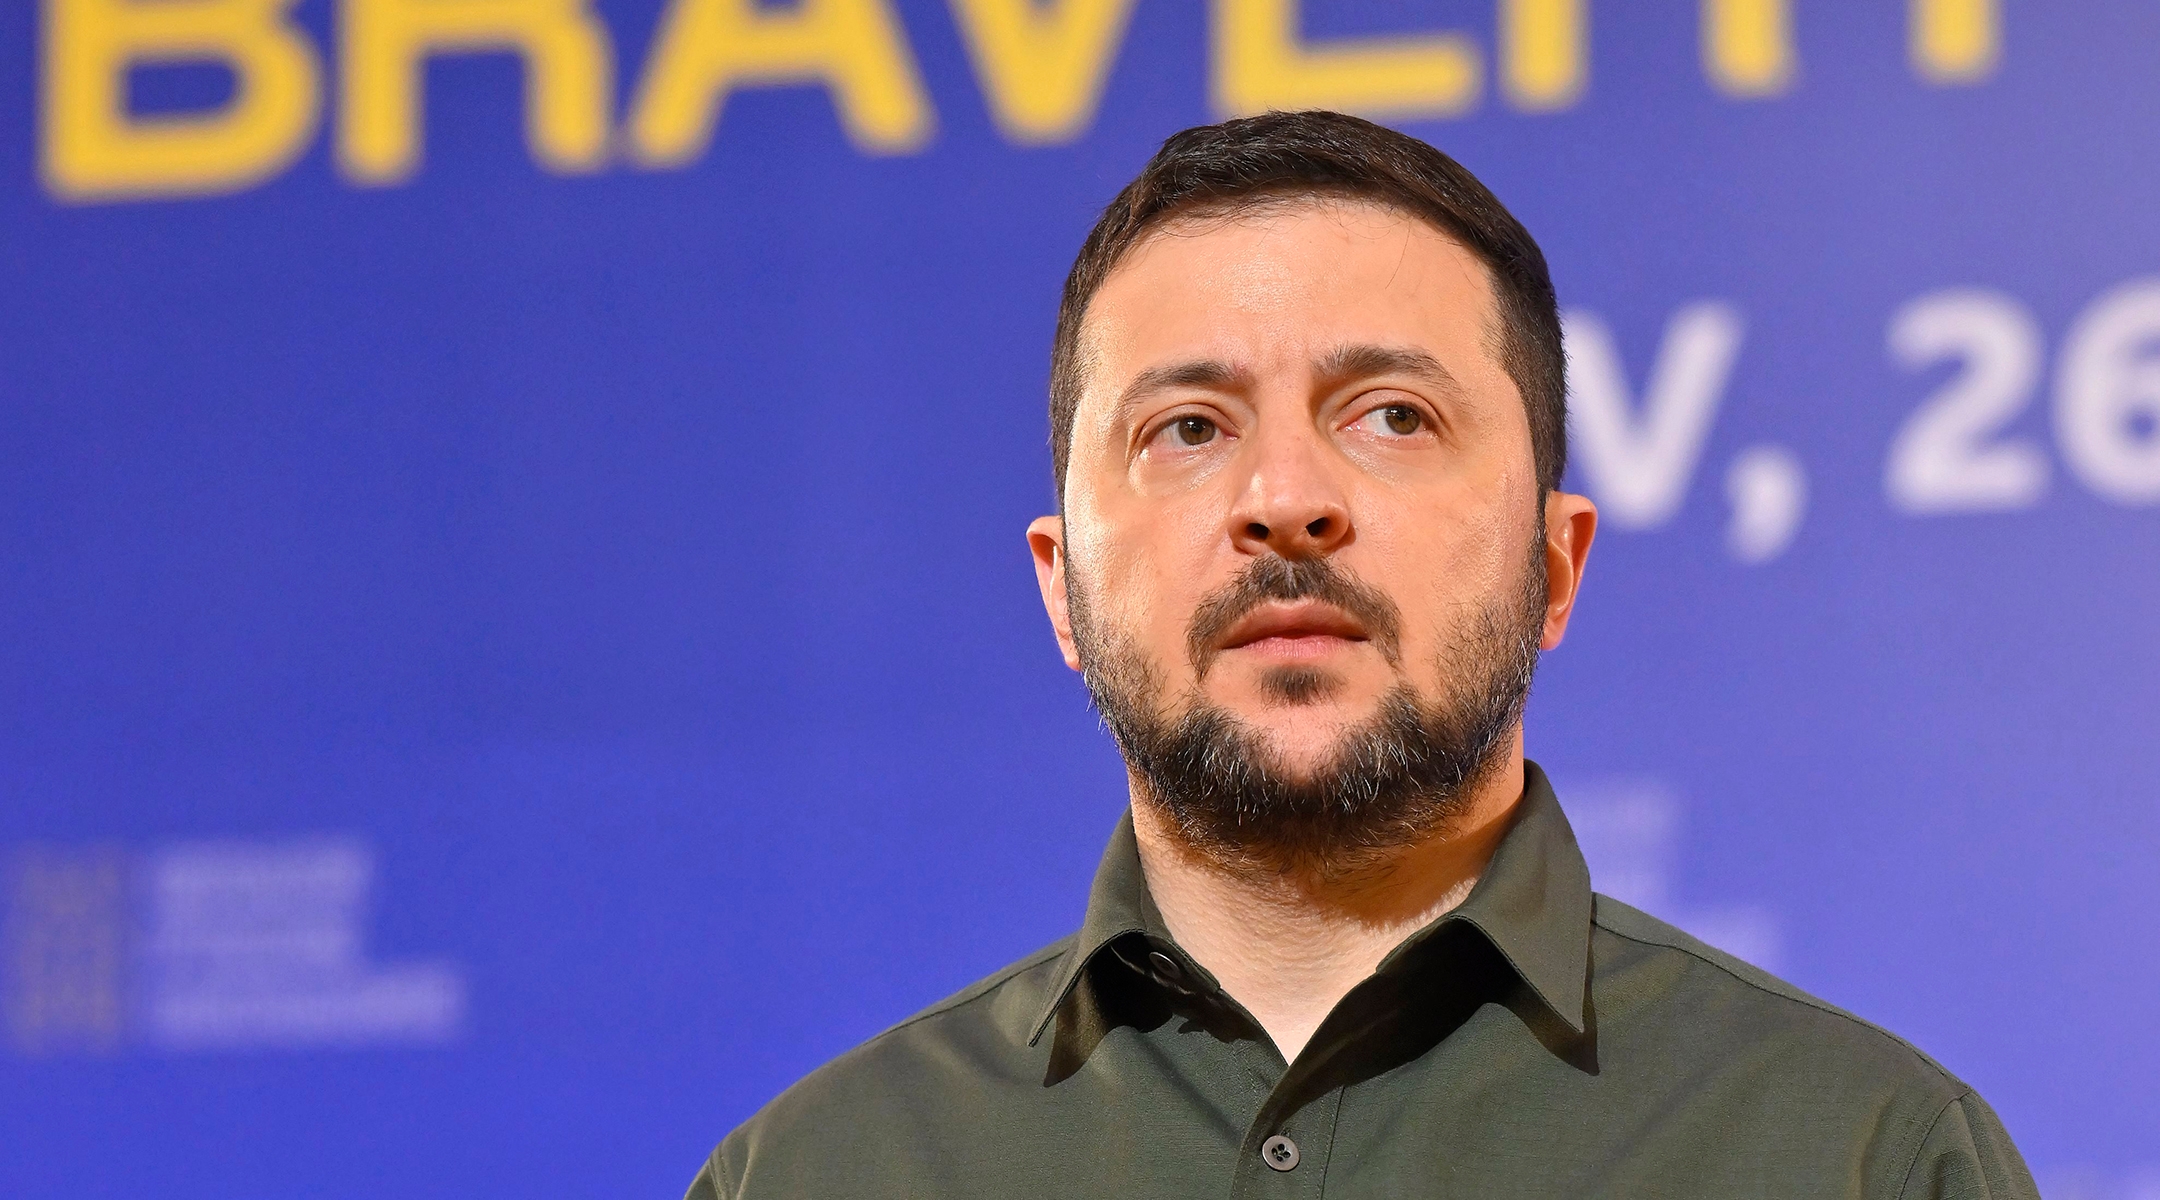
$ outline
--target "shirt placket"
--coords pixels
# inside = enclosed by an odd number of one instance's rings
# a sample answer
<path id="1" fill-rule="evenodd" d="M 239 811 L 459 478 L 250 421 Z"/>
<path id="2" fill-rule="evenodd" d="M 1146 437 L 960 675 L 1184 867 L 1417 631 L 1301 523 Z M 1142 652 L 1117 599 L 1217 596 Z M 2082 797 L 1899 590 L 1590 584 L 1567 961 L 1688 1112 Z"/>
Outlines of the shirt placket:
<path id="1" fill-rule="evenodd" d="M 1246 1131 L 1239 1152 L 1231 1193 L 1238 1200 L 1283 1200 L 1322 1197 L 1327 1170 L 1333 1151 L 1342 1089 L 1336 1087 L 1292 1109 L 1284 1101 L 1279 1091 L 1267 1099 Z"/>

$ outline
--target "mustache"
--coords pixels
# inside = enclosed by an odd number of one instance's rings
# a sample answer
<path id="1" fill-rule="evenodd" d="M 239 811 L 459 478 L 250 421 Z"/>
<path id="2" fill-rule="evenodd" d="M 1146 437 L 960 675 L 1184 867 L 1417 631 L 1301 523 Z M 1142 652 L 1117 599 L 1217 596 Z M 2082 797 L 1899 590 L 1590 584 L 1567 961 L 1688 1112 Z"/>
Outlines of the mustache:
<path id="1" fill-rule="evenodd" d="M 1234 579 L 1199 604 L 1188 631 L 1188 652 L 1198 675 L 1204 675 L 1229 630 L 1259 605 L 1271 601 L 1317 600 L 1342 610 L 1363 626 L 1371 642 L 1391 665 L 1400 663 L 1400 609 L 1383 593 L 1346 572 L 1326 558 L 1290 559 L 1270 555 L 1255 560 Z"/>

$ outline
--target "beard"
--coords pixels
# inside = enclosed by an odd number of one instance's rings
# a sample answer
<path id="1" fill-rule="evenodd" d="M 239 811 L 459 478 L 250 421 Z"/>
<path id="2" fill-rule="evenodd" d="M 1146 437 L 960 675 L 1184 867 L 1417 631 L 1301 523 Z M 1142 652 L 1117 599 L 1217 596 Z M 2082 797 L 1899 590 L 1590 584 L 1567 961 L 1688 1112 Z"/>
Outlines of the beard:
<path id="1" fill-rule="evenodd" d="M 1191 848 L 1238 874 L 1311 874 L 1324 879 L 1356 874 L 1398 849 L 1440 834 L 1466 811 L 1475 792 L 1498 768 L 1525 706 L 1538 658 L 1548 590 L 1540 527 L 1521 581 L 1468 612 L 1437 654 L 1441 694 L 1428 699 L 1405 678 L 1385 693 L 1373 715 L 1347 728 L 1314 768 L 1303 774 L 1291 772 L 1266 735 L 1202 695 L 1199 689 L 1223 632 L 1264 601 L 1316 599 L 1342 608 L 1366 629 L 1369 643 L 1400 672 L 1400 616 L 1390 599 L 1325 559 L 1260 558 L 1197 609 L 1186 640 L 1196 682 L 1180 706 L 1164 715 L 1162 674 L 1129 636 L 1098 621 L 1078 564 L 1068 559 L 1067 590 L 1073 634 L 1089 694 L 1129 765 L 1136 798 L 1165 814 Z M 1270 669 L 1259 681 L 1262 692 L 1279 705 L 1309 704 L 1332 693 L 1341 681 L 1316 667 Z"/>

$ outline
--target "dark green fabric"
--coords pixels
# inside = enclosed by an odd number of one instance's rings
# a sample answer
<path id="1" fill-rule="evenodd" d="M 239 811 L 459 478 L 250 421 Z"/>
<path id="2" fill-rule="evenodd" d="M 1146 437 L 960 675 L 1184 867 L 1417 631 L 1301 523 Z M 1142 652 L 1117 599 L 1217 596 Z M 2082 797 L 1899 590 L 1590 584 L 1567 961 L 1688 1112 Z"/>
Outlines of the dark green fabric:
<path id="1" fill-rule="evenodd" d="M 1634 909 L 1594 894 L 1576 842 L 1542 772 L 1530 765 L 1518 816 L 1467 901 L 1408 940 L 1332 1011 L 1295 1063 L 1286 1064 L 1248 1015 L 1170 940 L 1144 884 L 1129 818 L 1117 829 L 1099 871 L 1080 932 L 897 1026 L 797 1083 L 722 1142 L 690 1188 L 689 1198 L 869 1197 L 1685 1197 L 2038 1197 L 2002 1125 L 1973 1091 L 1912 1047 Z M 1296 1143 L 1296 1166 L 1281 1172 L 1263 1162 L 1262 1144 L 1279 1133 Z"/>

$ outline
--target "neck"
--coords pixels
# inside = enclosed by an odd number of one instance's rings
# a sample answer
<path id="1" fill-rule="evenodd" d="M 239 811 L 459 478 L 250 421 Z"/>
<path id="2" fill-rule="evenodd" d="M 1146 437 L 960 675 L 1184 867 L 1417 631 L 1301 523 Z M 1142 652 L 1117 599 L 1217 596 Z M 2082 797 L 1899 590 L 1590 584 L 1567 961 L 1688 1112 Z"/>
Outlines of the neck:
<path id="1" fill-rule="evenodd" d="M 1405 938 L 1461 903 L 1478 880 L 1504 832 L 1525 786 L 1520 730 L 1495 769 L 1467 796 L 1459 818 L 1420 841 L 1397 848 L 1347 875 L 1300 872 L 1267 876 L 1233 870 L 1194 847 L 1156 806 L 1136 796 L 1132 806 L 1135 832 L 1147 886 L 1173 937 L 1260 1023 L 1286 1061 L 1293 1062 L 1330 1011 Z"/>

